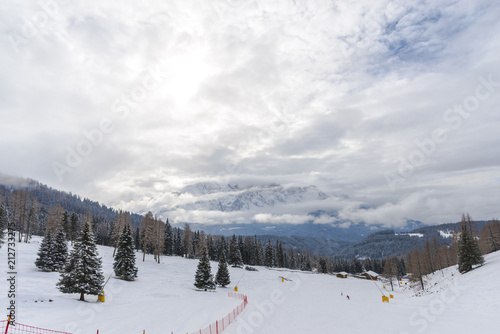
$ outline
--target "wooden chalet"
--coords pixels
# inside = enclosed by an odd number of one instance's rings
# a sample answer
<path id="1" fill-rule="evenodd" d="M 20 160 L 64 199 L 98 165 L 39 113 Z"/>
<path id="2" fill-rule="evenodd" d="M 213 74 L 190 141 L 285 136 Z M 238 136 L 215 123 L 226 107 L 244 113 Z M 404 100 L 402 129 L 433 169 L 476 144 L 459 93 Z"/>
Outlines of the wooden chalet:
<path id="1" fill-rule="evenodd" d="M 377 281 L 380 275 L 372 271 L 365 271 L 367 272 L 363 272 L 360 276 L 360 278 L 364 278 L 364 279 Z"/>
<path id="2" fill-rule="evenodd" d="M 346 278 L 348 277 L 348 273 L 346 272 L 340 272 L 336 274 L 336 277 L 341 278 Z"/>

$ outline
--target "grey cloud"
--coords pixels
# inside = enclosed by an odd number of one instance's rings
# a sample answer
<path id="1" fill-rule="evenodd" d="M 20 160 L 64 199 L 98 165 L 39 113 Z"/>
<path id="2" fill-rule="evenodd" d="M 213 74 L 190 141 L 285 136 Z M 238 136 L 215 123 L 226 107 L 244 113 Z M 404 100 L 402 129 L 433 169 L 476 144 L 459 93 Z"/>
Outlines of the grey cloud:
<path id="1" fill-rule="evenodd" d="M 498 190 L 498 117 L 499 86 L 455 130 L 444 118 L 446 111 L 474 94 L 480 78 L 490 76 L 500 83 L 497 61 L 500 42 L 493 32 L 498 30 L 498 6 L 487 1 L 441 1 L 430 3 L 373 2 L 303 3 L 291 6 L 286 2 L 246 1 L 242 4 L 171 1 L 142 6 L 136 2 L 61 3 L 61 14 L 15 52 L 9 42 L 10 33 L 22 34 L 23 20 L 42 9 L 35 3 L 24 6 L 9 4 L 0 16 L 0 27 L 4 35 L 0 58 L 0 152 L 3 172 L 35 178 L 57 187 L 129 209 L 145 210 L 150 205 L 176 200 L 168 193 L 199 180 L 227 181 L 233 184 L 314 184 L 330 194 L 347 194 L 346 198 L 328 203 L 353 220 L 400 223 L 405 217 L 430 222 L 453 221 L 465 210 L 481 220 L 499 213 L 490 197 Z M 94 130 L 105 117 L 113 122 L 114 128 L 60 184 L 51 167 L 52 161 L 65 161 L 68 146 L 74 148 L 85 138 L 82 132 Z M 408 159 L 419 147 L 415 142 L 432 138 L 433 130 L 443 127 L 446 137 L 414 172 L 391 190 L 384 176 L 387 171 L 398 175 L 401 158 Z M 131 101 L 132 95 L 142 90 L 152 68 L 157 69 L 155 88 Z M 282 208 L 301 222 L 308 208 Z M 283 212 L 273 211 L 263 218 L 281 220 Z M 204 213 L 192 213 L 202 221 Z M 225 221 L 242 217 L 230 216 Z"/>

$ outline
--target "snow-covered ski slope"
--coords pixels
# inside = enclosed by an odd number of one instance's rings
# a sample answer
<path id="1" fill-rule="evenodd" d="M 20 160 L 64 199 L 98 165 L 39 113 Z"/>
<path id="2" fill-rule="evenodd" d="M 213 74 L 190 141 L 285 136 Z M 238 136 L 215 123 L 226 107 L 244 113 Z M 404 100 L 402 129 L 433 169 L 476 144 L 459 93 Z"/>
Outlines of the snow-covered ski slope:
<path id="1" fill-rule="evenodd" d="M 221 318 L 240 304 L 241 300 L 230 298 L 226 295 L 239 280 L 238 291 L 248 296 L 249 306 L 224 333 L 230 334 L 245 333 L 271 334 L 340 333 L 498 333 L 500 329 L 500 251 L 486 256 L 486 265 L 461 276 L 453 266 L 428 277 L 428 292 L 416 295 L 412 289 L 397 289 L 389 303 L 382 303 L 381 292 L 390 295 L 390 287 L 383 288 L 383 283 L 350 278 L 342 279 L 327 275 L 284 270 L 273 270 L 259 267 L 257 273 L 230 267 L 231 287 L 218 288 L 216 292 L 197 292 L 192 284 L 198 261 L 172 257 L 163 257 L 160 264 L 154 262 L 150 254 L 142 263 L 142 255 L 138 253 L 139 278 L 134 282 L 127 282 L 111 278 L 106 288 L 106 303 L 98 303 L 95 296 L 86 296 L 87 302 L 78 302 L 78 295 L 66 295 L 59 292 L 55 285 L 59 278 L 57 273 L 39 272 L 34 264 L 40 240 L 36 236 L 30 244 L 18 243 L 17 248 L 17 269 L 18 273 L 17 296 L 17 321 L 24 324 L 75 333 L 98 333 L 140 334 L 144 330 L 148 333 L 191 333 Z M 4 277 L 0 281 L 1 304 L 7 314 L 7 251 L 5 245 L 0 250 L 0 263 Z M 111 274 L 113 248 L 99 247 L 106 278 Z M 218 264 L 214 262 L 212 268 L 214 275 Z M 280 276 L 290 279 L 283 282 Z"/>

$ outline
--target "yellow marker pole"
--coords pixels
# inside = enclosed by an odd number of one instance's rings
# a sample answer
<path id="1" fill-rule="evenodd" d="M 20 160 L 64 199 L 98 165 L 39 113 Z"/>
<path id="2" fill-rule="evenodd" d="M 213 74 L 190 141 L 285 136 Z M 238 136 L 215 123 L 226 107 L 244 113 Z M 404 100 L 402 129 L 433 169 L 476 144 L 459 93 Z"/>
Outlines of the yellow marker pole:
<path id="1" fill-rule="evenodd" d="M 10 323 L 11 319 L 11 315 L 9 314 L 7 322 L 5 334 L 9 333 L 8 332 L 8 330 Z"/>
<path id="2" fill-rule="evenodd" d="M 101 292 L 98 296 L 98 301 L 101 302 L 105 302 L 105 293 L 103 290 L 102 293 Z"/>

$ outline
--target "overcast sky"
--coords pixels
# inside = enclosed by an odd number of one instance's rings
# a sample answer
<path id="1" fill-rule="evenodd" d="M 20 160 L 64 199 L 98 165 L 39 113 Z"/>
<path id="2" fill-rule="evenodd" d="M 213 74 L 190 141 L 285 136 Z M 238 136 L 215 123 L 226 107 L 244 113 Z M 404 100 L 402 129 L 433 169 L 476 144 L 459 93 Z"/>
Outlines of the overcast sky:
<path id="1" fill-rule="evenodd" d="M 143 212 L 152 200 L 187 184 L 212 180 L 234 184 L 313 184 L 328 194 L 344 194 L 350 197 L 338 206 L 345 218 L 372 223 L 417 219 L 427 223 L 456 222 L 465 211 L 477 220 L 500 217 L 500 63 L 500 2 L 487 0 L 372 1 L 191 0 L 167 1 L 69 1 L 65 0 L 9 1 L 0 2 L 0 172 L 37 179 L 55 188 L 69 191 L 115 206 Z"/>

